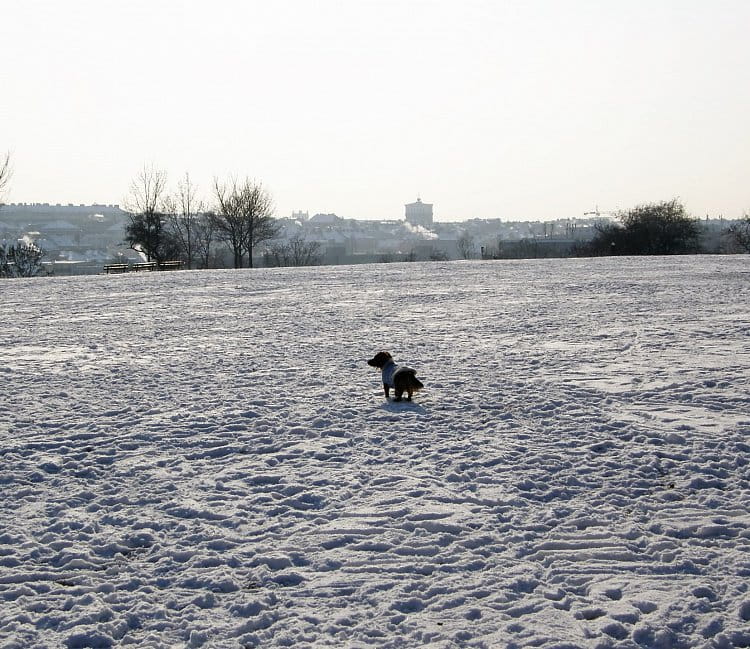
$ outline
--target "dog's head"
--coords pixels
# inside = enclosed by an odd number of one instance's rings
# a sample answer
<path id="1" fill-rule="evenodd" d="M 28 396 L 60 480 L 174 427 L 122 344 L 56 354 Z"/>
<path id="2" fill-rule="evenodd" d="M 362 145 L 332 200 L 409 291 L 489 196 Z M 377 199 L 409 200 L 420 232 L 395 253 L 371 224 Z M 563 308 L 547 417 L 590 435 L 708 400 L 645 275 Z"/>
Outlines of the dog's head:
<path id="1" fill-rule="evenodd" d="M 368 365 L 378 368 L 383 368 L 392 358 L 391 354 L 384 351 L 379 352 L 372 358 L 367 361 Z"/>

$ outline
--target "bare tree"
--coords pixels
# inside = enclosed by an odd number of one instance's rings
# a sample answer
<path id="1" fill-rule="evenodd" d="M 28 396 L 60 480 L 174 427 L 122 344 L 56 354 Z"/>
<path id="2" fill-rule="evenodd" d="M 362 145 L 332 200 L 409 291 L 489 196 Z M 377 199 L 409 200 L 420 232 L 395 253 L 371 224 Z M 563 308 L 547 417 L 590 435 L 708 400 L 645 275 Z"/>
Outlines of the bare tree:
<path id="1" fill-rule="evenodd" d="M 474 238 L 466 231 L 464 231 L 458 240 L 457 245 L 459 252 L 463 259 L 472 259 L 476 254 L 476 248 Z"/>
<path id="2" fill-rule="evenodd" d="M 272 239 L 277 235 L 279 227 L 272 215 L 273 211 L 273 203 L 270 195 L 259 183 L 246 179 L 240 184 L 235 178 L 224 184 L 215 179 L 214 186 L 218 209 L 215 218 L 215 226 L 220 237 L 229 244 L 233 254 L 235 268 L 242 268 L 245 255 L 247 255 L 249 268 L 253 266 L 253 250 L 258 243 Z"/>
<path id="3" fill-rule="evenodd" d="M 264 264 L 269 267 L 278 267 L 289 266 L 289 258 L 287 244 L 279 241 L 267 246 L 263 254 Z"/>
<path id="4" fill-rule="evenodd" d="M 221 184 L 216 177 L 214 183 L 214 189 L 217 202 L 217 210 L 214 216 L 214 228 L 219 238 L 229 245 L 234 257 L 234 268 L 242 268 L 242 255 L 243 249 L 242 245 L 245 237 L 246 222 L 243 216 L 240 196 L 241 190 L 238 188 L 236 178 L 227 183 Z"/>
<path id="5" fill-rule="evenodd" d="M 0 158 L 0 199 L 2 199 L 5 190 L 10 180 L 12 174 L 12 170 L 10 164 L 10 154 L 6 152 L 4 158 Z"/>
<path id="6" fill-rule="evenodd" d="M 45 254 L 43 250 L 32 243 L 20 243 L 6 247 L 3 243 L 0 243 L 0 278 L 34 277 L 40 273 L 42 269 L 42 260 Z"/>
<path id="7" fill-rule="evenodd" d="M 245 199 L 248 228 L 244 243 L 244 248 L 247 253 L 250 267 L 253 268 L 253 253 L 257 244 L 270 240 L 278 236 L 280 227 L 273 215 L 274 208 L 273 201 L 269 193 L 259 184 L 255 184 L 245 192 Z"/>
<path id="8" fill-rule="evenodd" d="M 130 222 L 126 227 L 126 241 L 132 249 L 145 254 L 148 260 L 162 261 L 167 253 L 165 248 L 170 245 L 164 226 L 165 221 L 163 211 L 166 194 L 166 184 L 167 176 L 165 171 L 145 166 L 131 184 L 130 193 L 125 202 Z"/>
<path id="9" fill-rule="evenodd" d="M 264 254 L 264 261 L 267 266 L 312 266 L 320 264 L 321 260 L 321 244 L 317 241 L 308 241 L 299 235 L 295 235 L 286 243 L 280 242 L 270 246 L 266 250 Z"/>
<path id="10" fill-rule="evenodd" d="M 201 268 L 208 268 L 212 266 L 212 258 L 213 246 L 216 235 L 216 219 L 215 214 L 210 212 L 199 214 L 196 220 L 194 232 L 195 253 Z"/>
<path id="11" fill-rule="evenodd" d="M 192 269 L 197 250 L 197 240 L 200 215 L 204 210 L 203 202 L 198 198 L 196 185 L 191 182 L 188 172 L 178 183 L 177 190 L 173 196 L 166 197 L 164 201 L 168 232 L 185 261 L 188 269 Z"/>
<path id="12" fill-rule="evenodd" d="M 0 242 L 0 278 L 34 277 L 42 271 L 42 262 L 45 252 L 33 243 L 18 242 L 10 245 Z M 0 159 L 0 200 L 9 182 L 12 172 L 10 164 L 10 154 L 6 153 L 4 157 Z"/>
<path id="13" fill-rule="evenodd" d="M 734 243 L 742 250 L 745 252 L 750 252 L 750 215 L 745 215 L 744 218 L 731 225 L 726 232 Z"/>
<path id="14" fill-rule="evenodd" d="M 317 241 L 308 241 L 300 236 L 296 236 L 289 240 L 290 257 L 293 266 L 306 266 L 319 265 L 321 258 L 321 252 L 320 254 L 321 244 Z"/>

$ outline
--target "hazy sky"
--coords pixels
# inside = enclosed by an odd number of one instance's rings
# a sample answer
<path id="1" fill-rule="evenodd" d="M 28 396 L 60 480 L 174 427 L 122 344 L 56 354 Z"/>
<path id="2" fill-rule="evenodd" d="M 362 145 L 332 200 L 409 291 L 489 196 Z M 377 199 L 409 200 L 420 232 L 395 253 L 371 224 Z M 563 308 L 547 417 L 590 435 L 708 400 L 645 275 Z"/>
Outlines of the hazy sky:
<path id="1" fill-rule="evenodd" d="M 11 151 L 14 173 L 6 202 L 123 203 L 131 181 L 146 163 L 166 170 L 174 182 L 187 171 L 208 197 L 213 177 L 248 176 L 262 182 L 273 194 L 279 217 L 298 210 L 364 218 L 402 218 L 404 204 L 417 198 L 434 203 L 436 220 L 463 220 L 468 218 L 543 219 L 578 216 L 598 205 L 602 211 L 679 197 L 694 215 L 740 216 L 750 208 L 750 0 L 742 0 L 266 0 L 4 0 L 0 6 L 0 152 Z"/>

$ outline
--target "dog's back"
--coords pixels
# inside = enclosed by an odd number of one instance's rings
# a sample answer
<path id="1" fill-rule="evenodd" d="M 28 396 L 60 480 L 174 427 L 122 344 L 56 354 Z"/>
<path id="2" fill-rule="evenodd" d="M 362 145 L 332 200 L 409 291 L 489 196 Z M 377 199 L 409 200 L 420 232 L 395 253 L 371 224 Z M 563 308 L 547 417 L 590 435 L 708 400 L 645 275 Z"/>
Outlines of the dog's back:
<path id="1" fill-rule="evenodd" d="M 402 391 L 411 392 L 416 392 L 425 387 L 416 377 L 416 370 L 405 366 L 403 367 L 399 367 L 394 374 L 393 380 L 395 389 L 398 391 L 401 386 Z"/>

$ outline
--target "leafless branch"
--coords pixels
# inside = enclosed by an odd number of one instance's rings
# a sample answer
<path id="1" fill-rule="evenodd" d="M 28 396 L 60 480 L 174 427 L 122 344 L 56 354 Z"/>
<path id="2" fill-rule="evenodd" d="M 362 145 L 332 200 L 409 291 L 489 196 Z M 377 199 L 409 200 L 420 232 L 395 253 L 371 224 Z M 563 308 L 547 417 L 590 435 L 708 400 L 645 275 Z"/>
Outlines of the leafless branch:
<path id="1" fill-rule="evenodd" d="M 196 250 L 196 242 L 199 216 L 203 212 L 204 208 L 202 201 L 198 198 L 197 186 L 190 180 L 190 176 L 187 172 L 183 178 L 178 183 L 176 194 L 164 198 L 164 209 L 168 222 L 168 226 L 170 233 L 185 259 L 188 269 L 192 268 Z"/>
<path id="2" fill-rule="evenodd" d="M 10 154 L 9 152 L 5 154 L 4 158 L 0 158 L 0 199 L 1 199 L 12 175 L 12 169 L 10 165 Z"/>
<path id="3" fill-rule="evenodd" d="M 278 226 L 273 216 L 273 202 L 269 193 L 258 183 L 246 178 L 241 184 L 234 178 L 223 184 L 218 179 L 214 179 L 214 189 L 217 205 L 215 224 L 220 237 L 228 243 L 233 251 L 235 268 L 241 268 L 246 254 L 249 265 L 252 268 L 254 247 L 260 242 L 268 240 L 276 236 L 278 231 Z"/>
<path id="4" fill-rule="evenodd" d="M 130 193 L 125 202 L 125 209 L 132 214 L 140 214 L 151 216 L 159 211 L 166 189 L 167 175 L 165 171 L 158 169 L 153 166 L 145 166 L 132 182 L 130 188 Z"/>

